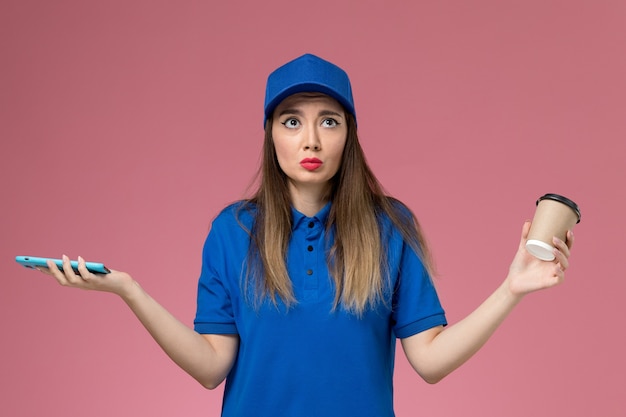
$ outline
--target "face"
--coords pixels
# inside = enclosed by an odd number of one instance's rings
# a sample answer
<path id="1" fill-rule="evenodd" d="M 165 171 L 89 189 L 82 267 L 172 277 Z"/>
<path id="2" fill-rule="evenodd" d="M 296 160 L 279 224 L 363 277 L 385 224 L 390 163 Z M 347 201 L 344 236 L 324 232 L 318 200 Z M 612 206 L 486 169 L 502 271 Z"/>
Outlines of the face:
<path id="1" fill-rule="evenodd" d="M 291 191 L 310 190 L 324 193 L 329 185 L 331 178 L 338 172 L 347 136 L 347 124 L 343 107 L 334 99 L 326 95 L 315 93 L 300 93 L 286 98 L 275 110 L 273 114 L 272 136 L 279 165 L 288 178 Z"/>

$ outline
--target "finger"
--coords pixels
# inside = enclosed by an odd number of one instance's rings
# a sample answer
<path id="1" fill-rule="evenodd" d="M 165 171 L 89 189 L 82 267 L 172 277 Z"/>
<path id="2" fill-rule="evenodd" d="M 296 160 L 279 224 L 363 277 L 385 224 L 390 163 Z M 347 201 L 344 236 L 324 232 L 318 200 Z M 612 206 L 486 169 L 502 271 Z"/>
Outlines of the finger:
<path id="1" fill-rule="evenodd" d="M 569 261 L 567 257 L 561 252 L 557 250 L 554 251 L 555 255 L 555 259 L 560 270 L 563 272 L 569 267 Z"/>
<path id="2" fill-rule="evenodd" d="M 82 278 L 75 273 L 73 269 L 69 258 L 65 255 L 62 256 L 63 266 L 63 272 L 66 278 L 69 283 L 75 285 L 79 284 L 82 280 Z"/>
<path id="3" fill-rule="evenodd" d="M 522 237 L 525 241 L 527 239 L 529 231 L 530 231 L 531 223 L 531 221 L 530 220 L 526 220 L 524 223 L 522 230 Z"/>
<path id="4" fill-rule="evenodd" d="M 50 269 L 46 267 L 37 266 L 34 268 L 38 271 L 47 275 L 53 275 L 52 271 L 50 271 Z"/>
<path id="5" fill-rule="evenodd" d="M 78 267 L 79 275 L 82 279 L 86 281 L 90 279 L 93 275 L 87 268 L 84 259 L 80 256 L 78 256 Z"/>
<path id="6" fill-rule="evenodd" d="M 556 237 L 553 237 L 553 243 L 556 249 L 557 249 L 561 252 L 567 257 L 571 256 L 570 255 L 570 249 L 568 245 L 560 239 Z"/>
<path id="7" fill-rule="evenodd" d="M 573 231 L 569 230 L 568 231 L 566 235 L 566 243 L 569 249 L 571 249 L 573 245 L 574 241 L 574 236 Z"/>
<path id="8" fill-rule="evenodd" d="M 525 247 L 525 245 L 530 229 L 531 223 L 532 222 L 528 220 L 524 222 L 522 229 L 521 237 L 520 242 L 520 247 Z"/>
<path id="9" fill-rule="evenodd" d="M 557 248 L 553 252 L 555 256 L 555 262 L 560 271 L 564 272 L 569 266 L 568 252 L 567 254 Z M 569 251 L 569 248 L 561 241 L 557 239 L 553 242 L 558 245 L 560 241 L 560 246 L 567 248 L 564 250 Z"/>
<path id="10" fill-rule="evenodd" d="M 48 267 L 49 274 L 53 276 L 57 281 L 60 285 L 65 286 L 69 285 L 69 283 L 65 275 L 52 260 L 47 260 L 46 263 Z"/>
<path id="11" fill-rule="evenodd" d="M 557 268 L 554 275 L 555 281 L 554 285 L 562 283 L 564 280 L 564 270 L 561 268 Z"/>

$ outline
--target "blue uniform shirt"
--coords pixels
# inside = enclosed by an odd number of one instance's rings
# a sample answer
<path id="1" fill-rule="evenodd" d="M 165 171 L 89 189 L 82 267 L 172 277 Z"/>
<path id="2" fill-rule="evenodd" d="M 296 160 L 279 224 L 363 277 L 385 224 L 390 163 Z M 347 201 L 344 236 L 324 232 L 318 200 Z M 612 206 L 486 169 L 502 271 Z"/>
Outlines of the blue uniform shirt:
<path id="1" fill-rule="evenodd" d="M 327 243 L 325 225 L 330 209 L 330 203 L 312 218 L 293 210 L 293 231 L 287 254 L 287 265 L 297 303 L 288 310 L 279 300 L 278 307 L 267 301 L 255 310 L 243 297 L 241 283 L 244 276 L 250 237 L 242 226 L 250 230 L 253 220 L 250 213 L 242 210 L 237 214 L 238 203 L 222 211 L 214 221 L 204 246 L 202 271 L 199 283 L 197 313 L 194 323 L 196 331 L 203 334 L 238 334 L 240 342 L 237 358 L 226 380 L 222 413 L 223 417 L 332 416 L 394 417 L 392 384 L 396 338 L 404 338 L 436 326 L 446 324 L 445 316 L 430 278 L 419 259 L 388 220 L 382 224 L 387 246 L 392 291 L 388 291 L 387 302 L 367 311 L 359 318 L 339 307 L 333 311 L 334 285 L 326 264 Z"/>

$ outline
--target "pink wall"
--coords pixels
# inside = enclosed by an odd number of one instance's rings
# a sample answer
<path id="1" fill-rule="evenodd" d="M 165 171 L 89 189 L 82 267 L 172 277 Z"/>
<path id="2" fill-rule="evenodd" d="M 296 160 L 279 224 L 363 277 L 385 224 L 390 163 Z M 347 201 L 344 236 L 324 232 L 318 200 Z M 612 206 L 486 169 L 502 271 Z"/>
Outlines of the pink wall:
<path id="1" fill-rule="evenodd" d="M 130 272 L 150 293 L 186 323 L 192 324 L 201 246 L 211 219 L 226 203 L 242 197 L 258 161 L 262 132 L 262 104 L 266 74 L 277 65 L 308 51 L 341 64 L 352 76 L 362 141 L 374 170 L 388 189 L 415 209 L 432 242 L 441 275 L 437 283 L 451 322 L 457 321 L 479 304 L 504 279 L 524 220 L 533 216 L 535 198 L 546 192 L 563 193 L 579 203 L 583 214 L 565 285 L 527 298 L 474 360 L 435 387 L 424 384 L 409 368 L 401 355 L 397 367 L 396 399 L 398 416 L 626 416 L 623 393 L 625 373 L 623 233 L 625 229 L 626 47 L 626 3 L 617 0 L 559 1 L 319 1 L 303 3 L 281 0 L 239 2 L 85 1 L 3 0 L 0 4 L 0 111 L 2 215 L 0 219 L 0 268 L 4 282 L 0 292 L 1 366 L 0 415 L 127 416 L 215 416 L 220 412 L 221 390 L 205 391 L 168 360 L 120 301 L 110 295 L 63 289 L 45 277 L 22 268 L 13 262 L 14 255 L 81 256 Z"/>

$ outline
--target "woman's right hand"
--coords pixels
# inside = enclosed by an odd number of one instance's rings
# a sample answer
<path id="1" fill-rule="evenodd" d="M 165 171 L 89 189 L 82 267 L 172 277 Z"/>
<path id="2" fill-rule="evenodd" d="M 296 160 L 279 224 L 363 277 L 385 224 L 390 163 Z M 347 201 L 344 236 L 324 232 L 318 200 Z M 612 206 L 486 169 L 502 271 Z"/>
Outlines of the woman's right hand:
<path id="1" fill-rule="evenodd" d="M 68 287 L 78 288 L 86 290 L 94 290 L 113 293 L 122 296 L 130 289 L 134 282 L 131 276 L 127 273 L 113 270 L 108 274 L 94 274 L 88 270 L 82 257 L 78 256 L 78 268 L 79 274 L 75 273 L 67 256 L 63 255 L 63 270 L 60 270 L 53 261 L 47 261 L 48 268 L 37 268 L 38 270 L 55 278 L 60 285 Z"/>

